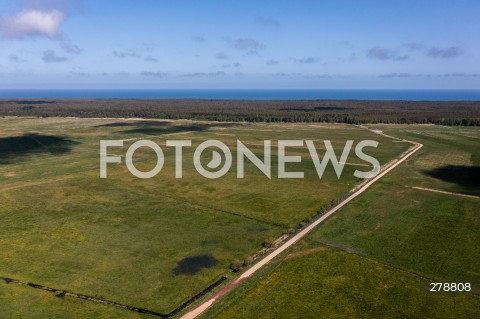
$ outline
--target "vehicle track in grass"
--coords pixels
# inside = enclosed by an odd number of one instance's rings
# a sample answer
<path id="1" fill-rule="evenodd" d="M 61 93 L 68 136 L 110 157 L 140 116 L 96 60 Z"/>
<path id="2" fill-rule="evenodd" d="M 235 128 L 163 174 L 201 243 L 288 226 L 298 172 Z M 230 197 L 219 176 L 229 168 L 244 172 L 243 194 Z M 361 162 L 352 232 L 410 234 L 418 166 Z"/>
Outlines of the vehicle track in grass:
<path id="1" fill-rule="evenodd" d="M 437 193 L 451 195 L 462 197 L 477 199 L 480 199 L 480 196 L 470 195 L 445 191 L 434 189 L 422 187 L 418 187 L 414 186 L 410 188 L 420 190 Z"/>

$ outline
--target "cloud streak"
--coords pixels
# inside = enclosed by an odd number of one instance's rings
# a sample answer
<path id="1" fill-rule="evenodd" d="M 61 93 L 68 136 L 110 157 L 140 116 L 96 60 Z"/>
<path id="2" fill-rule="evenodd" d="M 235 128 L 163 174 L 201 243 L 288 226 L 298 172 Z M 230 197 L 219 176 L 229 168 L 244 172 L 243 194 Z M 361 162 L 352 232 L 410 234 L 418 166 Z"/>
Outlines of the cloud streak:
<path id="1" fill-rule="evenodd" d="M 458 47 L 453 47 L 443 48 L 433 47 L 429 49 L 428 49 L 426 53 L 428 57 L 433 58 L 442 58 L 446 59 L 450 58 L 454 58 L 460 55 L 462 50 Z"/>
<path id="2" fill-rule="evenodd" d="M 234 63 L 221 65 L 223 66 L 220 67 L 224 68 L 228 68 L 232 67 L 237 68 L 241 66 L 241 64 L 237 62 Z"/>
<path id="3" fill-rule="evenodd" d="M 420 74 L 402 73 L 392 73 L 382 74 L 378 75 L 378 77 L 383 78 L 411 78 L 409 77 L 430 78 L 434 77 L 441 78 L 473 78 L 480 77 L 480 73 L 472 73 L 456 72 L 452 72 L 454 73 L 432 74 L 424 74 L 418 73 Z"/>
<path id="4" fill-rule="evenodd" d="M 168 74 L 167 73 L 159 72 L 143 71 L 145 72 L 141 72 L 140 75 L 148 77 L 160 77 L 158 78 L 164 77 Z"/>
<path id="5" fill-rule="evenodd" d="M 399 61 L 406 60 L 410 57 L 407 55 L 400 55 L 397 51 L 384 48 L 377 46 L 371 48 L 367 50 L 366 54 L 369 58 L 378 60 L 383 61 Z"/>
<path id="6" fill-rule="evenodd" d="M 423 44 L 414 42 L 407 42 L 409 43 L 405 43 L 401 46 L 403 47 L 410 51 L 421 51 L 425 48 Z"/>
<path id="7" fill-rule="evenodd" d="M 192 39 L 198 44 L 202 44 L 207 42 L 207 40 L 202 36 L 192 36 Z"/>
<path id="8" fill-rule="evenodd" d="M 277 20 L 273 18 L 270 17 L 258 16 L 254 18 L 254 21 L 257 25 L 269 27 L 273 27 L 277 28 L 281 27 L 281 23 Z"/>
<path id="9" fill-rule="evenodd" d="M 127 58 L 134 57 L 136 58 L 140 56 L 135 52 L 133 51 L 124 51 L 120 52 L 118 51 L 114 51 L 113 54 L 115 57 L 120 58 Z"/>
<path id="10" fill-rule="evenodd" d="M 61 44 L 61 46 L 65 51 L 66 52 L 72 54 L 81 54 L 83 51 L 83 49 L 76 45 L 71 43 L 69 39 L 64 39 Z"/>
<path id="11" fill-rule="evenodd" d="M 63 56 L 59 56 L 55 51 L 51 50 L 48 50 L 43 52 L 42 60 L 46 63 L 55 63 L 64 62 L 68 60 L 68 58 Z"/>
<path id="12" fill-rule="evenodd" d="M 9 61 L 16 63 L 20 63 L 27 62 L 26 60 L 22 59 L 18 56 L 13 54 L 10 54 L 8 57 Z"/>
<path id="13" fill-rule="evenodd" d="M 92 75 L 91 73 L 85 72 L 73 72 L 73 71 L 69 73 L 72 75 L 82 77 L 91 77 Z"/>
<path id="14" fill-rule="evenodd" d="M 295 59 L 293 59 L 294 62 L 300 64 L 313 64 L 319 61 L 319 59 L 314 57 L 310 57 Z"/>
<path id="15" fill-rule="evenodd" d="M 456 72 L 452 73 L 446 73 L 441 76 L 446 77 L 455 77 L 459 78 L 476 77 L 474 78 L 480 77 L 480 73 L 467 73 L 459 72 Z"/>
<path id="16" fill-rule="evenodd" d="M 269 66 L 280 64 L 278 63 L 280 62 L 274 59 L 271 59 L 266 61 L 266 65 L 270 65 Z"/>
<path id="17" fill-rule="evenodd" d="M 146 56 L 145 59 L 145 61 L 155 63 L 153 62 L 158 62 L 158 59 L 154 57 L 150 56 Z"/>
<path id="18" fill-rule="evenodd" d="M 225 60 L 229 59 L 229 56 L 223 52 L 219 52 L 215 55 L 215 59 L 221 60 Z"/>
<path id="19" fill-rule="evenodd" d="M 203 72 L 187 73 L 182 75 L 182 77 L 197 77 L 214 76 L 212 77 L 218 76 L 222 76 L 226 75 L 226 73 L 222 71 L 218 71 L 216 72 Z"/>
<path id="20" fill-rule="evenodd" d="M 378 76 L 381 78 L 406 78 L 411 76 L 411 74 L 409 73 L 390 73 L 386 74 L 382 74 Z"/>
<path id="21" fill-rule="evenodd" d="M 265 49 L 265 45 L 254 39 L 250 38 L 240 38 L 233 41 L 233 45 L 237 50 L 242 51 L 248 51 L 251 53 L 256 53 L 260 51 Z"/>
<path id="22" fill-rule="evenodd" d="M 461 48 L 457 46 L 447 47 L 443 48 L 434 46 L 432 47 L 428 47 L 420 43 L 410 42 L 412 43 L 405 43 L 398 47 L 398 50 L 389 49 L 378 46 L 368 49 L 366 53 L 367 57 L 381 61 L 400 61 L 409 59 L 411 57 L 407 54 L 400 54 L 399 52 L 415 53 L 419 52 L 430 58 L 437 59 L 448 59 L 457 57 L 462 54 Z"/>

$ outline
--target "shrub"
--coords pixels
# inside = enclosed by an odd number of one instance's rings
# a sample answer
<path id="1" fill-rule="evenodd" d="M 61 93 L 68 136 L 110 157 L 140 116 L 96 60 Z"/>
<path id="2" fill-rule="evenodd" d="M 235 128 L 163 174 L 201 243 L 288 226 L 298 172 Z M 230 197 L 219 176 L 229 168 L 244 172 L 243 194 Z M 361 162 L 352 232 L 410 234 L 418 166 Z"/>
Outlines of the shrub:
<path id="1" fill-rule="evenodd" d="M 272 247 L 275 241 L 276 240 L 272 237 L 270 237 L 265 240 L 263 246 L 264 244 L 264 247 L 268 248 Z"/>
<path id="2" fill-rule="evenodd" d="M 243 265 L 241 266 L 245 267 L 250 265 L 253 261 L 253 257 L 249 256 L 248 257 L 247 256 L 243 262 Z"/>
<path id="3" fill-rule="evenodd" d="M 242 260 L 236 259 L 235 260 L 234 259 L 230 265 L 230 269 L 234 272 L 237 272 L 242 268 L 243 264 Z"/>

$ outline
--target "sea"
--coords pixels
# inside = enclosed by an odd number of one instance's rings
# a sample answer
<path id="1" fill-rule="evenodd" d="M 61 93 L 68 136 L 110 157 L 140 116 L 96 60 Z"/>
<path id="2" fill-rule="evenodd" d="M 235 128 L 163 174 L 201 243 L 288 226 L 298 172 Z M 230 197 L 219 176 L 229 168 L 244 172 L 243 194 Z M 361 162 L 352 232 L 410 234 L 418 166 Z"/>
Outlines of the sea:
<path id="1" fill-rule="evenodd" d="M 350 100 L 395 100 L 418 101 L 480 101 L 480 90 L 326 90 L 276 89 L 272 90 L 260 89 L 167 89 L 149 90 L 127 89 L 100 89 L 94 90 L 78 89 L 74 90 L 60 89 L 25 90 L 0 90 L 0 98 L 29 98 L 73 98 L 96 99 L 109 99 L 113 98 L 124 99 L 223 99 L 246 100 L 316 100 L 327 99 Z"/>

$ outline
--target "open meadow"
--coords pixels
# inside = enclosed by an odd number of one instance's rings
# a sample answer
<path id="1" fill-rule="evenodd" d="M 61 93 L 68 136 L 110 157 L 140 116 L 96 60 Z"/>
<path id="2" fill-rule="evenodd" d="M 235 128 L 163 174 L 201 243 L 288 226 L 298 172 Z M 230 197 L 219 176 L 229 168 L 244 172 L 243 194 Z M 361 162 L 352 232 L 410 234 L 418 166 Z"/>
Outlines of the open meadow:
<path id="1" fill-rule="evenodd" d="M 289 170 L 305 171 L 305 179 L 277 179 L 276 139 L 306 139 L 314 141 L 319 154 L 324 150 L 323 140 L 331 140 L 338 155 L 347 140 L 375 140 L 379 142 L 378 148 L 367 151 L 383 165 L 403 153 L 411 144 L 393 140 L 356 126 L 341 124 L 282 124 L 191 121 L 55 118 L 27 118 L 7 117 L 0 119 L 0 215 L 0 276 L 78 293 L 167 314 L 223 276 L 235 277 L 229 268 L 233 260 L 246 260 L 262 248 L 265 242 L 295 228 L 301 221 L 330 206 L 362 181 L 352 175 L 356 169 L 368 171 L 369 166 L 351 153 L 341 178 L 337 178 L 331 165 L 320 181 L 306 147 L 288 148 L 288 155 L 302 155 L 302 163 L 288 165 Z M 7 282 L 0 285 L 0 311 L 10 317 L 33 317 L 47 314 L 51 317 L 135 318 L 143 315 L 115 307 L 77 299 Z M 194 147 L 208 139 L 220 140 L 231 147 L 234 159 L 236 140 L 240 140 L 262 159 L 263 153 L 263 140 L 272 139 L 272 180 L 247 161 L 245 179 L 237 179 L 235 166 L 222 178 L 215 180 L 206 179 L 194 170 L 192 160 Z M 159 143 L 165 154 L 165 165 L 159 175 L 147 180 L 139 179 L 130 174 L 124 163 L 108 165 L 108 179 L 99 179 L 99 143 L 106 139 L 125 139 L 124 148 L 110 148 L 109 153 L 124 157 L 127 147 L 137 140 L 146 139 Z M 184 150 L 183 179 L 174 178 L 174 149 L 165 147 L 166 139 L 188 139 L 193 141 L 193 147 Z M 157 160 L 153 152 L 139 150 L 135 155 L 138 169 L 149 170 Z"/>

